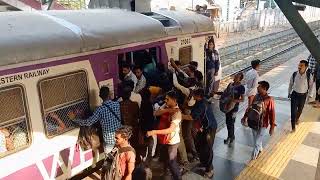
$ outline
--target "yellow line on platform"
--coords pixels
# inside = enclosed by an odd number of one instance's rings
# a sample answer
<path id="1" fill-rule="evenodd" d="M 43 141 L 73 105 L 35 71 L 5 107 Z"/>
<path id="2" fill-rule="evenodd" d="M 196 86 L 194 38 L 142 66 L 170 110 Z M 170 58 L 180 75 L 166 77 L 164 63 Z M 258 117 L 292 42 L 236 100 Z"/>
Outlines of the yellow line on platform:
<path id="1" fill-rule="evenodd" d="M 272 138 L 269 142 L 266 148 L 261 154 L 257 160 L 250 161 L 246 168 L 244 169 L 236 179 L 239 180 L 273 180 L 278 179 L 281 174 L 293 156 L 296 151 L 298 147 L 303 141 L 309 132 L 316 118 L 317 110 L 307 105 L 300 119 L 303 120 L 297 128 L 295 133 L 290 133 L 290 130 L 281 129 L 281 132 Z M 285 126 L 289 126 L 291 130 L 291 125 L 289 121 Z"/>

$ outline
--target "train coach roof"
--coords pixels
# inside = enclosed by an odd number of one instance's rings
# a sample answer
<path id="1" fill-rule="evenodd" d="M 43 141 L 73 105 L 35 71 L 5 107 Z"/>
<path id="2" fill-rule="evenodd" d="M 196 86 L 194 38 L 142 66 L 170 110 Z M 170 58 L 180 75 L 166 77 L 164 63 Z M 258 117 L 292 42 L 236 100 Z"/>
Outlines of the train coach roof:
<path id="1" fill-rule="evenodd" d="M 156 13 L 157 13 L 172 19 L 178 22 L 178 23 L 181 27 L 181 30 L 183 34 L 190 33 L 195 33 L 208 31 L 212 31 L 214 27 L 211 19 L 202 15 L 198 14 L 194 12 L 188 11 L 174 11 L 162 10 L 160 11 L 156 11 Z"/>
<path id="2" fill-rule="evenodd" d="M 105 9 L 103 10 L 60 11 L 26 12 L 8 12 L 0 14 L 0 66 L 61 56 L 84 52 L 121 45 L 138 42 L 151 40 L 168 36 L 167 32 L 164 26 L 157 20 L 138 13 L 116 9 Z M 181 34 L 200 32 L 210 30 L 209 28 L 203 28 L 209 25 L 199 26 L 203 21 L 196 23 L 194 21 L 201 18 L 197 16 L 192 18 L 188 17 L 183 18 L 184 15 L 177 13 L 170 14 L 168 10 L 168 15 L 163 13 L 166 17 L 174 18 L 179 24 L 182 30 Z M 193 21 L 188 24 L 187 21 Z M 192 24 L 195 26 L 192 30 Z"/>

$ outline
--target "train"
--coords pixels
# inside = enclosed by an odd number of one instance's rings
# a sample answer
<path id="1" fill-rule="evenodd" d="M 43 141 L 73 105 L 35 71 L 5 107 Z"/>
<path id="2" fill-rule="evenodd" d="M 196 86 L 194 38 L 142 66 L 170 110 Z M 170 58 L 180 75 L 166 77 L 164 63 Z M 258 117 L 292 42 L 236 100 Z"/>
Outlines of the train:
<path id="1" fill-rule="evenodd" d="M 102 160 L 105 155 L 101 152 L 94 152 L 90 149 L 86 150 L 80 149 L 77 143 L 79 130 L 71 121 L 70 111 L 77 110 L 93 110 L 102 103 L 98 95 L 100 86 L 108 86 L 115 97 L 121 74 L 121 63 L 140 64 L 150 72 L 154 70 L 154 64 L 161 63 L 168 67 L 170 58 L 179 59 L 182 65 L 186 65 L 191 61 L 197 61 L 199 65 L 198 69 L 203 73 L 205 72 L 204 55 L 204 47 L 208 38 L 214 36 L 214 24 L 208 17 L 191 12 L 169 11 L 165 10 L 145 13 L 140 13 L 116 9 L 101 9 L 99 10 L 12 12 L 0 13 L 0 146 L 0 179 L 7 180 L 69 179 Z M 55 120 L 47 115 L 53 112 L 60 115 L 61 119 Z M 152 58 L 142 58 L 146 53 Z"/>

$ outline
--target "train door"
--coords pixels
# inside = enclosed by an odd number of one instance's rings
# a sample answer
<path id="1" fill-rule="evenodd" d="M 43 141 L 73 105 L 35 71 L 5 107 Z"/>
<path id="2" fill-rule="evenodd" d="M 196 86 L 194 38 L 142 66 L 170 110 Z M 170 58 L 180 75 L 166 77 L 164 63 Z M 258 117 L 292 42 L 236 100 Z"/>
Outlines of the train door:
<path id="1" fill-rule="evenodd" d="M 124 81 L 124 75 L 122 71 L 122 67 L 126 64 L 126 65 L 130 65 L 132 69 L 137 66 L 142 68 L 144 76 L 145 76 L 147 80 L 147 84 L 152 85 L 156 83 L 157 75 L 157 73 L 159 66 L 162 66 L 161 60 L 161 56 L 160 47 L 153 47 L 149 48 L 126 52 L 122 52 L 118 54 L 118 59 L 119 77 L 120 81 Z"/>
<path id="2" fill-rule="evenodd" d="M 109 87 L 110 91 L 111 93 L 112 91 L 111 97 L 115 97 L 116 96 L 118 80 L 118 75 L 117 58 L 116 54 L 110 53 L 102 53 L 92 56 L 94 57 L 90 57 L 90 62 L 97 81 L 99 86 L 100 87 L 105 86 Z M 96 96 L 99 92 L 90 92 L 90 98 L 92 94 L 93 95 Z"/>

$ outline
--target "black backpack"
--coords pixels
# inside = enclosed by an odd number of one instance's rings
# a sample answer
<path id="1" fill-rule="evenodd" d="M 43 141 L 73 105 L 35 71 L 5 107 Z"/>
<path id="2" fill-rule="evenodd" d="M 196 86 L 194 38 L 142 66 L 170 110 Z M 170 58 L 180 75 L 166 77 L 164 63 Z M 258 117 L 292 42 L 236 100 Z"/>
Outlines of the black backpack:
<path id="1" fill-rule="evenodd" d="M 263 123 L 263 118 L 266 110 L 263 98 L 258 95 L 256 95 L 252 104 L 249 108 L 247 113 L 248 121 L 248 125 L 251 129 L 258 130 L 262 127 Z"/>
<path id="2" fill-rule="evenodd" d="M 231 84 L 233 83 L 230 83 L 224 91 L 221 96 L 219 102 L 219 107 L 221 112 L 227 113 L 234 109 L 234 108 L 236 104 L 233 100 L 234 98 L 234 87 L 236 87 Z"/>

